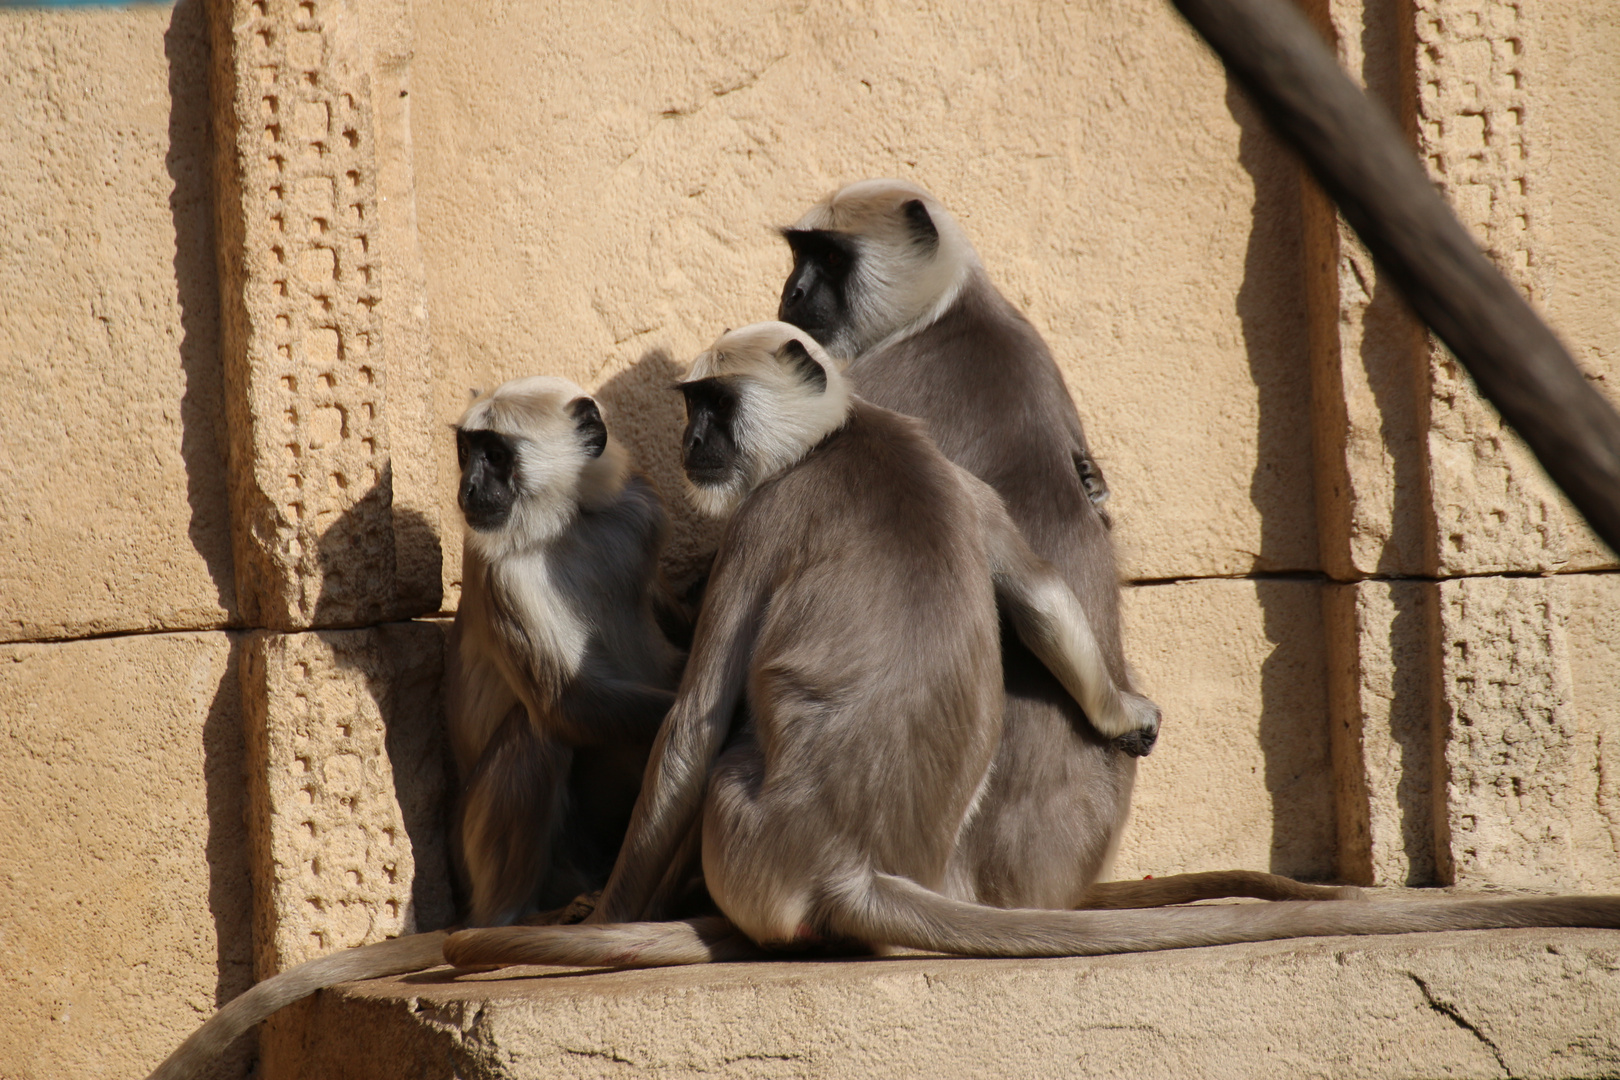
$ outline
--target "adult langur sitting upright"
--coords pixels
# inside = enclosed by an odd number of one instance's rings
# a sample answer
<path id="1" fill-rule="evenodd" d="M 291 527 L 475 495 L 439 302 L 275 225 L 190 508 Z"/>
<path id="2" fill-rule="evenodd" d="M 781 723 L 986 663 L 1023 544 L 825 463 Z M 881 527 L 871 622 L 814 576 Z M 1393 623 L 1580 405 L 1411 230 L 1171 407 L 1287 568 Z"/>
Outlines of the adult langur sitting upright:
<path id="1" fill-rule="evenodd" d="M 662 635 L 657 617 L 679 618 L 657 571 L 665 524 L 663 505 L 647 481 L 631 470 L 625 450 L 611 437 L 595 400 L 567 379 L 534 377 L 510 381 L 473 401 L 454 429 L 461 474 L 456 497 L 466 525 L 461 598 L 448 648 L 448 729 L 462 790 L 452 840 L 475 927 L 557 917 L 544 911 L 605 883 L 623 837 L 654 734 L 672 700 L 683 656 Z M 241 1034 L 282 1007 L 327 986 L 441 965 L 444 931 L 401 937 L 320 957 L 268 978 L 228 1003 L 161 1064 L 149 1080 L 182 1080 L 197 1075 Z"/>

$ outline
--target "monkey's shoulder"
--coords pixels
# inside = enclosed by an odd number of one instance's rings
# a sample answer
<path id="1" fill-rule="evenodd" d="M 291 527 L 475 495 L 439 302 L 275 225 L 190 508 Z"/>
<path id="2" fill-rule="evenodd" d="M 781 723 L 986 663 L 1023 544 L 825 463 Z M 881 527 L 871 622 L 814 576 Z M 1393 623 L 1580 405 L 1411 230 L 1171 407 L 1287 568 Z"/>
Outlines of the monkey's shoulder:
<path id="1" fill-rule="evenodd" d="M 755 490 L 733 516 L 722 539 L 722 562 L 732 553 L 775 553 L 801 566 L 825 558 L 843 564 L 857 552 L 907 553 L 906 557 L 926 563 L 937 539 L 961 536 L 961 523 L 974 513 L 972 498 L 958 469 L 938 450 L 919 421 L 854 398 L 847 423 L 826 438 L 785 474 Z"/>

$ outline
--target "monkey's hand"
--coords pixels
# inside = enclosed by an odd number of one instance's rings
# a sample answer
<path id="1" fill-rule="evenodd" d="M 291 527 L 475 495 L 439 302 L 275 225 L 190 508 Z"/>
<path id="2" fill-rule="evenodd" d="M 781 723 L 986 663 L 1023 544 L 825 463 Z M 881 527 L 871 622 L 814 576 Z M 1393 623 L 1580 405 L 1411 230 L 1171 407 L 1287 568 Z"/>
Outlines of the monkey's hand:
<path id="1" fill-rule="evenodd" d="M 1149 753 L 1155 745 L 1161 720 L 1160 711 L 1156 704 L 1144 696 L 1128 691 L 1120 691 L 1120 702 L 1127 727 L 1125 731 L 1103 733 L 1113 735 L 1113 743 L 1116 748 L 1133 757 L 1141 757 Z"/>

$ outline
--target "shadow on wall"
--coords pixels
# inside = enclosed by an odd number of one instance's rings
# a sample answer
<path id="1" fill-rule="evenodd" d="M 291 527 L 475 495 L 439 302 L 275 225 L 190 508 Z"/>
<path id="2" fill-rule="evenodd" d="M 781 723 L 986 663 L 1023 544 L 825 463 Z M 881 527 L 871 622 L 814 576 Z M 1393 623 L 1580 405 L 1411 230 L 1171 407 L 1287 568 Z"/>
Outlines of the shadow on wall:
<path id="1" fill-rule="evenodd" d="M 243 736 L 239 668 L 242 635 L 231 632 L 229 661 L 208 711 L 203 727 L 204 779 L 208 826 L 204 854 L 209 868 L 208 903 L 217 943 L 215 1007 L 221 1007 L 254 984 L 254 972 L 249 845 L 246 821 L 245 749 Z M 250 1031 L 237 1040 L 210 1075 L 217 1077 L 244 1077 L 250 1074 L 256 1056 L 257 1036 Z"/>
<path id="2" fill-rule="evenodd" d="M 608 379 L 596 392 L 611 432 L 626 445 L 634 460 L 662 496 L 671 526 L 663 560 L 664 571 L 679 589 L 704 572 L 718 544 L 720 523 L 698 516 L 686 496 L 684 474 L 681 463 L 681 440 L 685 425 L 684 399 L 673 387 L 685 373 L 685 366 L 674 362 L 664 349 L 650 350 L 628 368 Z"/>
<path id="3" fill-rule="evenodd" d="M 171 105 L 165 166 L 174 183 L 169 202 L 175 233 L 174 269 L 182 331 L 179 354 L 185 385 L 180 404 L 182 431 L 181 455 L 187 474 L 187 498 L 191 513 L 187 536 L 204 561 L 232 625 L 239 624 L 230 541 L 226 462 L 227 436 L 224 425 L 218 282 L 212 214 L 210 113 L 208 95 L 209 46 L 206 13 L 202 0 L 178 0 L 164 37 Z"/>
<path id="4" fill-rule="evenodd" d="M 1239 162 L 1253 181 L 1255 195 L 1242 284 L 1235 299 L 1258 401 L 1256 465 L 1249 493 L 1260 517 L 1260 542 L 1254 569 L 1261 572 L 1316 571 L 1318 565 L 1295 566 L 1302 515 L 1314 524 L 1312 477 L 1286 475 L 1279 466 L 1310 452 L 1311 415 L 1300 181 L 1297 163 L 1271 135 L 1258 111 L 1229 79 L 1225 104 L 1240 129 Z M 1265 636 L 1273 645 L 1261 668 L 1261 709 L 1258 730 L 1273 818 L 1270 871 L 1298 877 L 1324 879 L 1336 875 L 1336 838 L 1325 699 L 1302 702 L 1289 693 L 1291 686 L 1324 686 L 1325 671 L 1298 672 L 1302 664 L 1320 668 L 1323 642 L 1319 584 L 1313 579 L 1257 582 Z"/>
<path id="5" fill-rule="evenodd" d="M 212 218 L 208 85 L 208 33 L 203 0 L 178 0 L 163 38 L 171 104 L 165 167 L 174 184 L 169 203 L 175 234 L 174 270 L 181 325 L 178 353 L 185 386 L 180 403 L 182 458 L 187 475 L 187 498 L 191 513 L 187 536 L 205 563 L 231 624 L 238 623 L 233 563 L 231 558 L 223 417 L 223 376 L 219 343 L 219 304 Z M 254 984 L 249 848 L 246 823 L 245 742 L 242 728 L 239 670 L 241 636 L 232 633 L 229 663 L 211 701 L 202 731 L 207 830 L 204 855 L 208 866 L 208 903 L 216 944 L 214 1006 L 221 1007 Z M 257 1035 L 250 1033 L 237 1040 L 210 1075 L 222 1077 L 247 1077 L 255 1064 Z"/>
<path id="6" fill-rule="evenodd" d="M 339 670 L 359 674 L 382 720 L 394 789 L 415 866 L 409 915 L 419 930 L 439 929 L 453 922 L 457 913 L 448 848 L 448 826 L 456 785 L 446 735 L 443 689 L 445 625 L 430 621 L 399 621 L 352 629 L 318 630 L 331 646 Z M 351 564 L 350 541 L 362 530 L 374 528 L 377 521 L 391 521 L 395 535 L 437 535 L 432 523 L 415 510 L 393 506 L 391 470 L 385 469 L 377 484 L 329 526 L 316 546 L 322 566 L 323 592 L 316 600 L 313 626 L 341 625 L 355 610 L 354 584 L 335 571 Z M 393 606 L 385 599 L 377 606 Z"/>

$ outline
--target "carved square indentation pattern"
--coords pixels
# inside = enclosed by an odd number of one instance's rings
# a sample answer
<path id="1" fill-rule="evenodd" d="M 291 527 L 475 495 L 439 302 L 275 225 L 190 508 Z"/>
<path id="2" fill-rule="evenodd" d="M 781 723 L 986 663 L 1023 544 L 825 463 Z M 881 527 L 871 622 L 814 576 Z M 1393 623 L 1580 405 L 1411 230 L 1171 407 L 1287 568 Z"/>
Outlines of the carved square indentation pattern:
<path id="1" fill-rule="evenodd" d="M 1518 0 L 1415 0 L 1419 147 L 1430 172 L 1461 219 L 1490 254 L 1497 265 L 1533 302 L 1540 298 L 1544 271 L 1538 235 L 1545 208 L 1535 184 L 1537 115 L 1531 97 L 1537 56 L 1533 12 Z M 1431 454 L 1436 568 L 1441 575 L 1566 569 L 1582 544 L 1574 534 L 1582 528 L 1541 473 L 1529 451 L 1480 398 L 1453 357 L 1436 343 L 1431 352 Z"/>
<path id="2" fill-rule="evenodd" d="M 1533 577 L 1477 577 L 1440 583 L 1440 639 L 1444 708 L 1441 729 L 1448 780 L 1438 853 L 1443 881 L 1557 886 L 1576 879 L 1571 837 L 1571 777 L 1584 768 L 1587 754 L 1579 750 L 1563 605 L 1555 579 Z"/>
<path id="3" fill-rule="evenodd" d="M 327 952 L 447 924 L 453 917 L 444 840 L 445 776 L 439 685 L 443 669 L 443 630 L 435 623 L 398 623 L 362 630 L 285 634 L 260 630 L 247 639 L 242 659 L 254 892 L 256 965 L 261 978 Z"/>
<path id="4" fill-rule="evenodd" d="M 228 402 L 233 459 L 234 548 L 245 617 L 250 624 L 284 629 L 369 623 L 398 615 L 382 319 L 376 315 L 384 280 L 378 257 L 377 172 L 369 70 L 355 31 L 343 33 L 340 22 L 359 18 L 352 6 L 326 0 L 253 0 L 219 5 L 230 10 L 230 26 L 216 26 L 216 46 L 231 57 L 229 99 L 217 103 L 216 129 L 222 132 L 220 217 L 224 251 L 239 238 L 239 252 L 223 260 Z"/>

